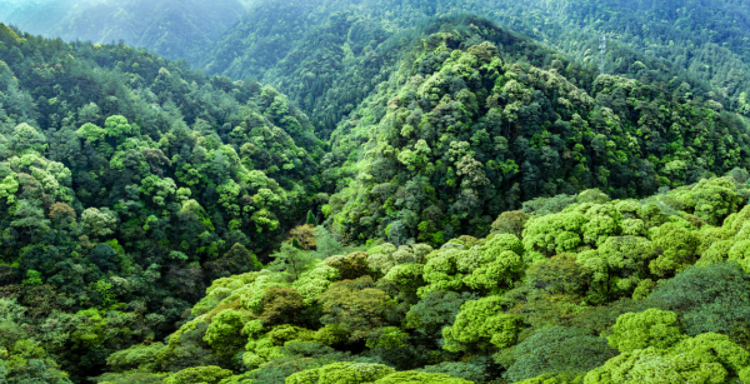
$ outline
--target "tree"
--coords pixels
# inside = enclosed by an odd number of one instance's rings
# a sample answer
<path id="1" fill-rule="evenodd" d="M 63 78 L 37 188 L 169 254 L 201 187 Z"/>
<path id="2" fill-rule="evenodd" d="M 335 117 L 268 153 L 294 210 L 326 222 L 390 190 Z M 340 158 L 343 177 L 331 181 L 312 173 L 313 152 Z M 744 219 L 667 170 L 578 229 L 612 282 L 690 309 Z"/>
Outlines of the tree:
<path id="1" fill-rule="evenodd" d="M 660 349 L 653 347 L 626 352 L 607 361 L 604 365 L 589 372 L 584 379 L 584 384 L 686 383 L 728 383 L 739 377 L 750 364 L 750 353 L 730 341 L 727 336 L 710 333 L 706 333 L 682 341 L 670 349 Z"/>
<path id="2" fill-rule="evenodd" d="M 428 294 L 416 304 L 411 306 L 406 316 L 406 321 L 405 326 L 409 329 L 415 329 L 435 339 L 442 337 L 441 331 L 445 326 L 453 323 L 463 304 L 470 300 L 474 300 L 478 299 L 478 294 L 466 292 L 460 293 L 449 291 L 433 291 Z"/>
<path id="3" fill-rule="evenodd" d="M 20 156 L 31 151 L 41 155 L 46 148 L 46 139 L 44 135 L 31 126 L 26 123 L 22 123 L 13 128 L 13 136 L 14 142 L 13 150 L 16 155 Z"/>
<path id="4" fill-rule="evenodd" d="M 363 252 L 355 252 L 345 256 L 332 256 L 325 259 L 325 264 L 337 270 L 341 279 L 353 280 L 371 273 L 371 272 L 368 262 L 369 259 L 367 254 Z"/>
<path id="5" fill-rule="evenodd" d="M 105 123 L 105 127 L 104 129 L 108 137 L 119 138 L 131 134 L 132 130 L 131 126 L 128 122 L 126 118 L 120 115 L 114 115 L 107 118 Z"/>
<path id="6" fill-rule="evenodd" d="M 551 376 L 562 374 L 573 376 L 584 374 L 594 368 L 601 366 L 609 359 L 617 355 L 617 351 L 609 347 L 606 341 L 590 330 L 557 326 L 539 329 L 512 349 L 507 352 L 496 355 L 498 360 L 505 360 L 505 355 L 511 355 L 507 357 L 511 362 L 504 376 L 511 381 L 516 382 L 540 376 Z"/>
<path id="7" fill-rule="evenodd" d="M 35 233 L 46 231 L 49 227 L 50 221 L 46 219 L 43 210 L 40 206 L 40 202 L 36 200 L 23 199 L 18 201 L 16 209 L 13 215 L 16 218 L 10 224 L 14 227 L 20 228 L 28 232 L 32 240 Z"/>
<path id="8" fill-rule="evenodd" d="M 311 209 L 307 213 L 306 220 L 306 224 L 309 225 L 313 226 L 313 227 L 317 225 L 317 220 Z"/>
<path id="9" fill-rule="evenodd" d="M 588 288 L 590 273 L 587 268 L 577 263 L 575 255 L 567 254 L 562 254 L 532 265 L 526 270 L 526 281 L 532 288 L 544 290 L 547 294 L 584 294 Z"/>
<path id="10" fill-rule="evenodd" d="M 308 306 L 304 303 L 304 299 L 294 288 L 275 286 L 264 287 L 266 293 L 262 300 L 262 311 L 259 315 L 259 319 L 264 321 L 264 325 L 270 326 L 284 324 L 302 325 L 303 316 L 302 312 Z"/>
<path id="11" fill-rule="evenodd" d="M 76 133 L 88 141 L 93 142 L 104 139 L 107 131 L 95 125 L 90 123 L 86 123 L 79 128 Z"/>
<path id="12" fill-rule="evenodd" d="M 232 376 L 232 371 L 215 366 L 205 366 L 203 367 L 198 367 L 188 368 L 175 373 L 164 380 L 164 384 L 198 384 L 202 383 L 211 384 L 217 384 L 222 380 L 231 376 Z"/>
<path id="13" fill-rule="evenodd" d="M 354 280 L 346 280 L 332 284 L 319 298 L 324 314 L 320 321 L 324 324 L 338 324 L 350 333 L 350 341 L 355 342 L 379 336 L 379 329 L 390 324 L 388 320 L 391 310 L 395 308 L 396 302 L 385 291 L 375 288 L 375 284 L 370 276 L 365 276 Z"/>
<path id="14" fill-rule="evenodd" d="M 248 315 L 233 309 L 226 309 L 213 316 L 203 339 L 203 340 L 217 350 L 226 353 L 226 352 L 233 353 L 245 343 L 240 336 L 240 332 L 245 324 L 249 319 Z"/>
<path id="15" fill-rule="evenodd" d="M 521 238 L 525 224 L 528 219 L 526 215 L 523 211 L 505 211 L 492 223 L 492 232 L 500 234 L 511 234 Z"/>
<path id="16" fill-rule="evenodd" d="M 617 349 L 622 352 L 631 352 L 638 349 L 644 349 L 650 347 L 665 349 L 669 348 L 676 344 L 684 338 L 682 332 L 677 323 L 677 316 L 674 312 L 664 311 L 654 308 L 638 313 L 630 313 L 619 316 L 617 322 L 613 327 L 613 334 L 608 337 L 610 346 Z"/>
<path id="17" fill-rule="evenodd" d="M 688 229 L 676 223 L 666 223 L 653 232 L 653 245 L 661 250 L 661 255 L 649 263 L 650 272 L 660 277 L 664 277 L 675 274 L 687 268 L 696 257 L 696 251 L 699 244 L 698 238 Z"/>
<path id="18" fill-rule="evenodd" d="M 84 210 L 81 216 L 82 226 L 85 231 L 94 237 L 104 237 L 113 234 L 118 220 L 116 213 L 111 211 L 107 208 L 98 209 L 93 207 Z"/>
<path id="19" fill-rule="evenodd" d="M 316 247 L 316 240 L 313 225 L 309 224 L 305 224 L 307 225 L 298 226 L 292 229 L 289 233 L 291 238 L 297 241 L 302 250 L 309 251 Z"/>
<path id="20" fill-rule="evenodd" d="M 446 342 L 444 349 L 454 352 L 467 351 L 487 352 L 497 349 L 507 348 L 515 344 L 521 328 L 521 319 L 517 316 L 503 313 L 501 303 L 502 299 L 497 296 L 490 296 L 481 299 L 464 303 L 453 325 L 443 329 L 443 336 Z"/>
<path id="21" fill-rule="evenodd" d="M 411 371 L 406 371 L 404 372 L 397 372 L 386 376 L 378 380 L 373 382 L 373 384 L 392 384 L 403 383 L 426 384 L 469 384 L 473 382 L 464 379 L 452 377 L 444 374 L 436 373 L 417 372 Z"/>
<path id="22" fill-rule="evenodd" d="M 293 280 L 297 280 L 303 272 L 313 267 L 318 260 L 314 253 L 301 250 L 295 247 L 290 242 L 284 242 L 278 251 L 271 255 L 275 260 L 268 265 L 271 270 L 282 271 L 289 276 Z"/>
<path id="23" fill-rule="evenodd" d="M 395 372 L 392 368 L 379 364 L 366 364 L 350 362 L 339 362 L 326 365 L 316 369 L 303 371 L 292 375 L 286 379 L 286 384 L 326 384 L 343 383 L 360 384 L 371 383 L 388 375 Z"/>
<path id="24" fill-rule="evenodd" d="M 688 335 L 694 336 L 707 332 L 713 332 L 729 335 L 732 340 L 744 346 L 750 346 L 750 299 L 745 293 L 750 290 L 750 277 L 736 263 L 724 262 L 703 267 L 693 266 L 655 288 L 649 299 L 656 303 L 662 309 L 673 311 L 680 314 L 680 324 Z"/>

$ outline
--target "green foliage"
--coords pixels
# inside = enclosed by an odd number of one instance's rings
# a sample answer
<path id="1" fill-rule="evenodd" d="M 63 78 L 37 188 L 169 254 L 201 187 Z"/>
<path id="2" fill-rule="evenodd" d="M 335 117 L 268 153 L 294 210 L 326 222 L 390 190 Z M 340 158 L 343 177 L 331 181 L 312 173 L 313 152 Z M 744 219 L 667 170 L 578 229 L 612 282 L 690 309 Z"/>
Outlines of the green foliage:
<path id="1" fill-rule="evenodd" d="M 230 309 L 225 309 L 213 317 L 209 326 L 203 339 L 211 346 L 224 347 L 234 344 L 238 344 L 240 333 L 244 326 L 243 318 L 243 314 L 238 311 Z"/>
<path id="2" fill-rule="evenodd" d="M 490 296 L 474 301 L 468 301 L 463 304 L 452 326 L 444 328 L 443 335 L 446 343 L 444 348 L 450 351 L 489 351 L 496 348 L 505 348 L 515 345 L 521 328 L 520 319 L 513 315 L 502 313 L 501 306 L 501 299 L 496 296 Z"/>
<path id="3" fill-rule="evenodd" d="M 747 348 L 750 343 L 750 328 L 748 308 L 748 299 L 745 293 L 750 287 L 750 277 L 745 273 L 734 263 L 721 263 L 702 267 L 692 266 L 674 278 L 655 288 L 649 299 L 653 300 L 663 308 L 680 313 L 680 323 L 688 335 L 693 336 L 708 332 L 713 332 L 729 335 L 733 341 Z"/>
<path id="4" fill-rule="evenodd" d="M 351 362 L 343 362 L 326 365 L 313 370 L 309 370 L 294 374 L 286 379 L 286 384 L 327 384 L 350 383 L 354 384 L 371 383 L 388 375 L 394 372 L 393 369 L 383 365 L 355 363 Z"/>
<path id="5" fill-rule="evenodd" d="M 444 326 L 452 324 L 455 320 L 463 304 L 470 300 L 476 300 L 478 295 L 465 292 L 460 294 L 452 291 L 433 291 L 428 294 L 416 304 L 411 307 L 406 315 L 406 327 L 410 329 L 415 329 L 425 333 L 432 337 L 442 337 L 441 331 Z"/>
<path id="6" fill-rule="evenodd" d="M 389 325 L 389 313 L 396 306 L 396 302 L 384 291 L 376 288 L 371 276 L 365 276 L 355 280 L 345 280 L 331 285 L 319 298 L 323 311 L 323 316 L 320 321 L 324 324 L 340 324 L 350 335 L 350 341 L 358 341 L 380 336 L 380 329 Z"/>
<path id="7" fill-rule="evenodd" d="M 450 242 L 444 249 L 428 254 L 423 276 L 428 285 L 419 289 L 419 295 L 423 297 L 432 291 L 443 290 L 460 291 L 467 288 L 485 292 L 509 287 L 513 281 L 519 277 L 523 267 L 523 261 L 520 255 L 523 251 L 522 244 L 516 236 L 509 234 L 498 234 L 489 239 L 485 244 L 467 249 L 462 245 L 452 248 Z"/>
<path id="8" fill-rule="evenodd" d="M 667 349 L 675 345 L 684 338 L 681 330 L 677 324 L 677 316 L 674 312 L 664 311 L 653 308 L 640 313 L 631 313 L 622 315 L 617 319 L 617 323 L 613 327 L 613 334 L 608 337 L 609 345 L 621 352 L 625 353 L 650 347 L 654 347 L 660 349 Z"/>
<path id="9" fill-rule="evenodd" d="M 687 228 L 677 223 L 666 223 L 654 231 L 653 237 L 654 237 L 653 245 L 661 249 L 661 255 L 656 259 L 650 262 L 649 267 L 652 273 L 658 276 L 666 276 L 675 274 L 683 270 L 695 260 L 696 256 L 696 252 L 699 242 L 698 238 Z"/>
<path id="10" fill-rule="evenodd" d="M 0 295 L 16 300 L 0 300 L 0 377 L 9 382 L 82 382 L 109 369 L 100 382 L 270 383 L 293 382 L 576 382 L 728 382 L 749 379 L 747 292 L 749 264 L 748 154 L 747 115 L 746 75 L 739 40 L 745 7 L 736 7 L 737 20 L 712 13 L 726 2 L 667 4 L 668 13 L 644 3 L 578 4 L 443 1 L 310 1 L 303 4 L 262 1 L 222 40 L 200 66 L 238 78 L 209 77 L 124 44 L 106 45 L 43 39 L 0 25 Z M 197 20 L 179 16 L 204 6 L 187 1 L 166 25 L 152 22 L 162 40 L 141 43 L 163 52 L 174 45 L 172 28 L 226 22 L 223 2 Z M 608 75 L 598 75 L 585 33 L 618 31 Z M 466 9 L 545 41 L 555 52 L 475 16 L 454 16 Z M 164 15 L 162 7 L 141 18 L 128 0 L 116 7 L 121 18 L 149 22 Z M 189 56 L 208 43 L 201 34 L 168 54 Z M 96 20 L 106 20 L 113 6 L 105 1 Z M 700 29 L 689 22 L 709 13 Z M 698 71 L 679 57 L 707 66 Z M 289 94 L 255 82 L 253 75 Z M 317 229 L 316 206 L 325 219 Z"/>
<path id="11" fill-rule="evenodd" d="M 156 357 L 162 348 L 164 348 L 164 343 L 156 342 L 147 346 L 143 345 L 137 345 L 124 350 L 118 351 L 110 355 L 107 359 L 107 365 L 116 371 L 121 372 L 141 367 L 145 368 L 153 364 Z"/>
<path id="12" fill-rule="evenodd" d="M 218 384 L 221 380 L 231 376 L 233 372 L 216 366 L 205 366 L 185 369 L 174 374 L 164 380 L 164 384 L 198 384 L 202 383 L 211 384 Z"/>
<path id="13" fill-rule="evenodd" d="M 286 274 L 293 280 L 299 279 L 302 274 L 313 267 L 319 260 L 315 254 L 308 252 L 306 252 L 294 246 L 288 242 L 282 244 L 280 249 L 272 255 L 274 261 L 269 264 L 269 268 L 280 271 L 282 271 Z"/>
<path id="14" fill-rule="evenodd" d="M 449 376 L 444 374 L 406 371 L 407 372 L 397 372 L 386 376 L 378 380 L 373 382 L 373 384 L 393 384 L 406 382 L 411 383 L 428 384 L 426 383 L 447 384 L 469 384 L 473 382 L 471 381 Z"/>
<path id="15" fill-rule="evenodd" d="M 737 378 L 741 371 L 750 365 L 750 353 L 730 341 L 727 336 L 711 333 L 708 333 L 684 340 L 670 349 L 660 349 L 652 347 L 627 352 L 611 359 L 601 367 L 595 369 L 585 375 L 584 384 L 605 383 L 678 383 L 688 381 L 698 383 L 728 383 Z"/>
<path id="16" fill-rule="evenodd" d="M 584 374 L 594 368 L 601 366 L 609 359 L 615 356 L 617 352 L 607 346 L 606 341 L 586 329 L 556 326 L 538 330 L 532 335 L 521 342 L 515 348 L 496 354 L 496 360 L 504 361 L 508 366 L 505 377 L 512 382 L 522 382 L 539 376 L 551 378 L 561 374 L 573 377 Z"/>

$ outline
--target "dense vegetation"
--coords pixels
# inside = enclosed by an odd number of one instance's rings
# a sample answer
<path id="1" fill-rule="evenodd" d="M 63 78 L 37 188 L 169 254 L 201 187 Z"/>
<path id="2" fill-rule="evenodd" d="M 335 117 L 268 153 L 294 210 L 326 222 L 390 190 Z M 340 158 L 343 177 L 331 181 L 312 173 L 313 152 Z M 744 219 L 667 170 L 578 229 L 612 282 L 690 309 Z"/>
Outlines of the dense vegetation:
<path id="1" fill-rule="evenodd" d="M 141 0 L 114 1 L 92 0 L 38 0 L 22 4 L 6 3 L 4 10 L 0 5 L 0 21 L 17 26 L 28 32 L 49 37 L 59 37 L 66 41 L 90 41 L 96 43 L 110 43 L 120 41 L 135 47 L 143 47 L 165 58 L 187 60 L 192 63 L 198 62 L 201 55 L 213 45 L 214 41 L 233 25 L 245 13 L 245 7 L 237 0 L 215 0 L 211 1 Z"/>
<path id="2" fill-rule="evenodd" d="M 722 175 L 736 167 L 748 168 L 750 137 L 743 119 L 723 111 L 719 102 L 693 97 L 686 82 L 673 91 L 627 78 L 605 75 L 595 78 L 591 95 L 575 85 L 592 80 L 588 73 L 544 51 L 529 52 L 526 40 L 518 40 L 491 25 L 473 23 L 466 29 L 457 25 L 422 40 L 422 47 L 402 62 L 399 70 L 341 124 L 331 137 L 332 150 L 322 159 L 327 180 L 337 181 L 336 191 L 323 211 L 332 215 L 333 227 L 355 239 L 398 238 L 397 244 L 411 238 L 436 245 L 462 234 L 484 236 L 499 213 L 519 208 L 521 203 L 539 196 L 552 196 L 596 187 L 616 198 L 647 196 L 662 187 L 679 187 L 712 175 Z M 516 62 L 513 55 L 519 51 L 525 60 Z M 528 63 L 549 63 L 544 70 Z"/>
<path id="3" fill-rule="evenodd" d="M 597 190 L 531 201 L 520 210 L 500 214 L 487 238 L 460 236 L 437 248 L 425 243 L 394 244 L 378 240 L 321 260 L 307 251 L 283 248 L 275 257 L 305 267 L 280 271 L 274 268 L 218 279 L 207 290 L 207 295 L 192 308 L 190 320 L 164 342 L 135 346 L 108 356 L 111 372 L 101 377 L 99 383 L 153 382 L 176 383 L 456 383 L 740 383 L 750 379 L 749 265 L 747 233 L 749 223 L 747 172 L 735 170 L 729 178 L 713 178 L 641 200 L 613 200 Z"/>
<path id="4" fill-rule="evenodd" d="M 255 254 L 279 242 L 284 234 L 311 206 L 319 184 L 316 174 L 321 151 L 306 116 L 289 105 L 285 97 L 269 87 L 195 74 L 183 66 L 123 45 L 105 46 L 88 44 L 64 45 L 62 41 L 37 38 L 0 27 L 0 102 L 0 246 L 2 295 L 28 307 L 30 318 L 47 321 L 46 335 L 60 334 L 57 359 L 75 375 L 97 371 L 108 354 L 135 341 L 160 340 L 198 299 L 211 279 L 260 268 Z M 95 319 L 91 325 L 113 333 L 109 338 L 84 342 L 73 334 Z"/>
<path id="5" fill-rule="evenodd" d="M 451 384 L 750 383 L 750 162 L 742 66 L 745 6 L 728 13 L 732 1 L 686 1 L 672 14 L 670 4 L 610 1 L 571 8 L 568 1 L 533 2 L 522 8 L 503 1 L 370 1 L 312 0 L 304 3 L 244 1 L 253 11 L 222 37 L 211 54 L 200 57 L 210 76 L 190 70 L 186 61 L 171 61 L 124 44 L 69 43 L 37 37 L 0 24 L 0 383 L 292 384 L 439 383 Z M 208 2 L 182 3 L 176 33 L 168 27 L 173 3 L 156 1 L 143 8 L 151 19 L 126 10 L 137 2 L 104 3 L 75 9 L 69 25 L 81 34 L 89 17 L 94 31 L 126 33 L 104 19 L 113 12 L 149 23 L 160 31 L 140 30 L 146 44 L 195 61 L 208 26 L 191 21 L 207 6 L 218 16 L 222 8 Z M 617 34 L 605 76 L 598 73 L 592 30 Z M 700 72 L 695 65 L 709 59 L 723 62 L 716 71 Z M 3 9 L 21 12 L 40 9 L 9 1 Z M 548 45 L 496 26 L 495 19 Z M 707 12 L 715 13 L 705 30 L 696 22 Z M 699 47 L 688 40 L 712 38 Z M 43 6 L 70 3 L 40 0 Z"/>

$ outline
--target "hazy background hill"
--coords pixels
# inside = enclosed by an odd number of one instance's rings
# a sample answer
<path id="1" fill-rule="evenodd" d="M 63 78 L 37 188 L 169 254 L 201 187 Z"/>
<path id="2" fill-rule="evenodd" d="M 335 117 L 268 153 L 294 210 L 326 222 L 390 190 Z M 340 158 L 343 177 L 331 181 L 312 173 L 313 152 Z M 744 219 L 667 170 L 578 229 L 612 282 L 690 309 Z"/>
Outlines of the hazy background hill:
<path id="1" fill-rule="evenodd" d="M 31 33 L 53 38 L 59 37 L 67 41 L 79 40 L 97 43 L 109 43 L 122 40 L 128 45 L 146 48 L 166 58 L 183 59 L 194 62 L 210 47 L 217 38 L 239 20 L 245 10 L 245 5 L 237 0 L 202 1 L 196 0 L 179 1 L 175 0 L 130 0 L 122 1 L 100 0 L 40 0 L 33 2 L 6 2 L 0 5 L 0 21 L 17 26 Z"/>

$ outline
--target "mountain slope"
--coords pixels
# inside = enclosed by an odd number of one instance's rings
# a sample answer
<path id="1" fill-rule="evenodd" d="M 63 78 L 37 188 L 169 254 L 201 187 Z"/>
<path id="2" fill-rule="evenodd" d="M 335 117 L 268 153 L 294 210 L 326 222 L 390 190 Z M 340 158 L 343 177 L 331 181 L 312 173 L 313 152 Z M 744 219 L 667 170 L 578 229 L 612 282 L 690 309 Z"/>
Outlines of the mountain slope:
<path id="1" fill-rule="evenodd" d="M 109 353 L 135 343 L 158 340 L 172 331 L 184 311 L 201 297 L 207 283 L 216 278 L 261 268 L 255 254 L 276 245 L 310 208 L 317 190 L 317 163 L 322 153 L 307 118 L 273 88 L 194 73 L 185 66 L 124 45 L 65 44 L 62 40 L 46 40 L 0 25 L 0 258 L 0 296 L 30 309 L 24 312 L 40 327 L 24 331 L 37 333 L 49 357 L 64 365 L 78 383 L 101 370 Z"/>
<path id="2" fill-rule="evenodd" d="M 605 75 L 596 77 L 590 94 L 575 84 L 590 84 L 591 75 L 549 52 L 538 50 L 489 23 L 475 21 L 443 25 L 444 30 L 421 39 L 417 50 L 404 58 L 397 73 L 378 87 L 378 94 L 367 98 L 331 135 L 332 150 L 323 159 L 324 174 L 338 193 L 332 196 L 328 207 L 334 228 L 356 239 L 395 238 L 398 244 L 411 238 L 436 244 L 461 234 L 483 236 L 499 213 L 518 208 L 522 202 L 541 196 L 552 196 L 596 187 L 617 198 L 636 197 L 655 193 L 659 187 L 677 187 L 708 176 L 725 174 L 735 167 L 748 168 L 750 138 L 743 118 L 723 110 L 718 102 L 694 97 L 687 82 L 671 91 L 624 77 Z"/>

